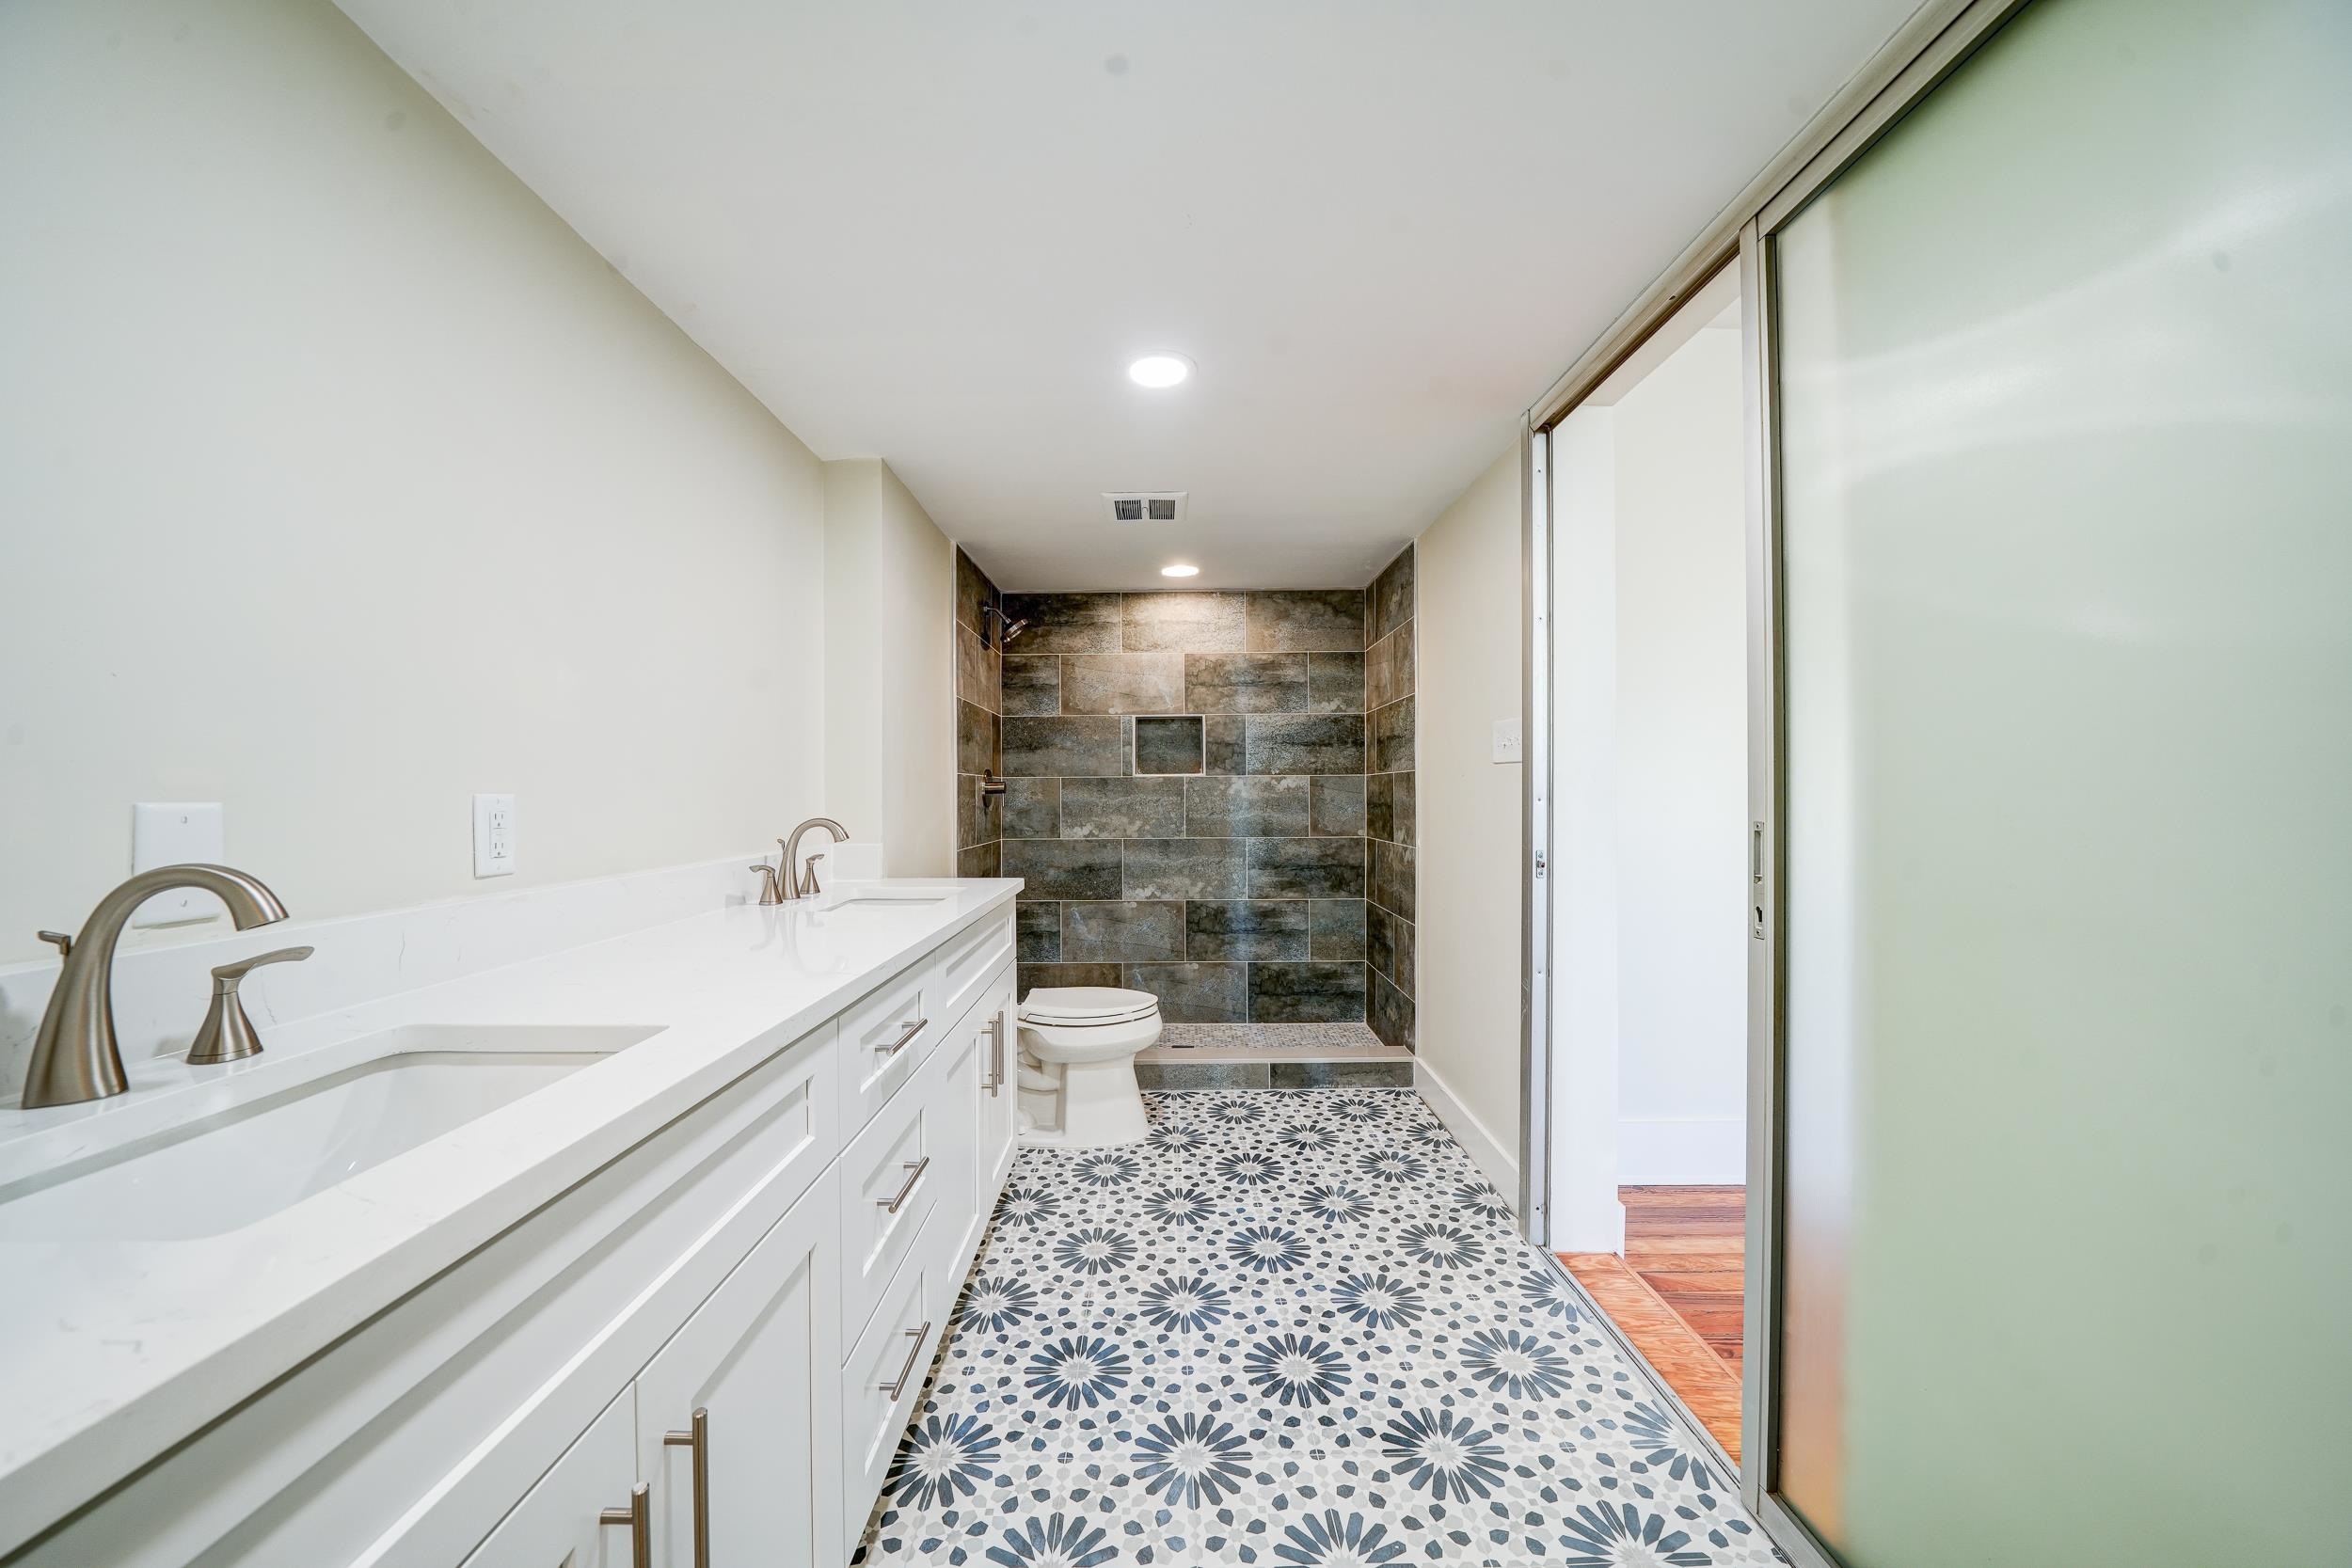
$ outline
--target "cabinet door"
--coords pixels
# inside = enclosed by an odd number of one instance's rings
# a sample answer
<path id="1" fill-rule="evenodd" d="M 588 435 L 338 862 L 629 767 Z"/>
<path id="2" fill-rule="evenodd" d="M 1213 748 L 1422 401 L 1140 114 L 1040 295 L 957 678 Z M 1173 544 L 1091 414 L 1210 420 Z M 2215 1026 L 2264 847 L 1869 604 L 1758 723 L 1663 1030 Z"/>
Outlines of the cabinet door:
<path id="1" fill-rule="evenodd" d="M 981 1091 L 977 1103 L 978 1138 L 977 1196 L 979 1212 L 986 1215 L 1009 1176 L 1015 1151 L 1017 1130 L 1019 1052 L 1017 1006 L 1012 967 L 1009 965 L 991 981 L 992 990 L 984 1006 L 982 1049 L 989 1053 L 983 1063 Z"/>
<path id="2" fill-rule="evenodd" d="M 991 1061 L 991 1011 L 985 1005 L 974 1006 L 952 1036 L 942 1043 L 931 1065 L 930 1093 L 941 1128 L 937 1155 L 945 1179 L 940 1182 L 933 1215 L 927 1220 L 924 1243 L 933 1249 L 932 1257 L 946 1266 L 941 1274 L 959 1274 L 979 1213 L 978 1189 L 981 1174 L 977 1105 L 987 1099 L 987 1075 Z M 943 1311 L 947 1303 L 932 1303 Z"/>
<path id="3" fill-rule="evenodd" d="M 637 1385 L 636 1465 L 651 1483 L 656 1568 L 710 1568 L 712 1564 L 836 1565 L 846 1560 L 850 1544 L 839 1539 L 840 1463 L 837 1178 L 830 1172 L 807 1190 L 641 1372 Z M 696 1413 L 699 1409 L 707 1556 L 696 1559 Z"/>
<path id="4" fill-rule="evenodd" d="M 599 1524 L 604 1510 L 627 1510 L 636 1478 L 632 1392 L 625 1389 L 555 1463 L 463 1563 L 463 1568 L 631 1568 L 631 1528 Z"/>

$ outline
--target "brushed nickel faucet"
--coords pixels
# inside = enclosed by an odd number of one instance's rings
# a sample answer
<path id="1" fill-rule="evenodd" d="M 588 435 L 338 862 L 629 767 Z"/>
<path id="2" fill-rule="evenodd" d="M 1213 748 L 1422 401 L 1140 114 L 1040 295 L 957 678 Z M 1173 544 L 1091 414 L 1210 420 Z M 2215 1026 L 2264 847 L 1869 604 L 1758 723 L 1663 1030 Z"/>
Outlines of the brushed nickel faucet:
<path id="1" fill-rule="evenodd" d="M 120 1095 L 129 1087 L 119 1053 L 111 1004 L 111 970 L 117 945 L 132 912 L 156 894 L 179 888 L 198 888 L 221 899 L 238 930 L 284 920 L 289 912 L 275 894 L 256 878 L 228 866 L 192 863 L 158 867 L 131 877 L 102 898 L 76 937 L 44 931 L 40 935 L 58 947 L 65 960 L 37 1034 L 20 1105 L 27 1109 L 61 1106 Z"/>
<path id="2" fill-rule="evenodd" d="M 789 838 L 777 840 L 783 850 L 781 879 L 784 883 L 783 898 L 792 900 L 812 896 L 821 892 L 815 871 L 816 856 L 811 855 L 803 870 L 795 872 L 799 842 L 810 828 L 820 827 L 827 831 L 834 843 L 847 841 L 850 836 L 845 827 L 832 818 L 820 816 L 803 821 L 794 829 Z"/>

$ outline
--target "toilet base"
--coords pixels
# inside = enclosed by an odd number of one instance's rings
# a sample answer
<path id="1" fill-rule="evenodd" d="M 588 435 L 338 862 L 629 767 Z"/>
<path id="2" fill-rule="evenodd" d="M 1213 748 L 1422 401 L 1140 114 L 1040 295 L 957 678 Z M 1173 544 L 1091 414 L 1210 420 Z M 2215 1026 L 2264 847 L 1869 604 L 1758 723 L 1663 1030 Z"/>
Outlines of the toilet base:
<path id="1" fill-rule="evenodd" d="M 1025 1144 L 1070 1148 L 1112 1147 L 1142 1141 L 1151 1130 L 1134 1070 L 1132 1053 L 1105 1061 L 1043 1065 L 1045 1071 L 1060 1078 L 1059 1127 L 1024 1127 L 1019 1139 Z"/>

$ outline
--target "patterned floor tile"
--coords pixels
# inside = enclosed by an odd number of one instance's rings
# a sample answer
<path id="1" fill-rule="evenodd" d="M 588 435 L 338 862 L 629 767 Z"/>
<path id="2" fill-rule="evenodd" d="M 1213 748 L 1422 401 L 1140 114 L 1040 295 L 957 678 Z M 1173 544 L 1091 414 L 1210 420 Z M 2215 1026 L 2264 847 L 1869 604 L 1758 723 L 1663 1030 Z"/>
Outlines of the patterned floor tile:
<path id="1" fill-rule="evenodd" d="M 1509 1206 L 1410 1090 L 1154 1094 L 1151 1137 L 1126 1149 L 1022 1152 L 860 1560 L 887 1567 L 1098 1568 L 1248 1564 L 1255 1568 L 1356 1568 L 1447 1562 L 1627 1568 L 1772 1564 L 1777 1556 L 1739 1506 L 1736 1488 L 1579 1305 L 1548 1259 L 1516 1236 Z"/>

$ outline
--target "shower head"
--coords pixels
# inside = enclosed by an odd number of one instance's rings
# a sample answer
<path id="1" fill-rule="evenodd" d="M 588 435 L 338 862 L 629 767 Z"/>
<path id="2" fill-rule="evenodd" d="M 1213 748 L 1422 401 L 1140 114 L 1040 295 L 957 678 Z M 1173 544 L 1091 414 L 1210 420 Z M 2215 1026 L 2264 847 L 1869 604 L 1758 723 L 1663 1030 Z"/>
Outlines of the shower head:
<path id="1" fill-rule="evenodd" d="M 1008 643 L 1030 624 L 1026 619 L 1003 624 L 1000 638 L 1000 644 Z"/>

